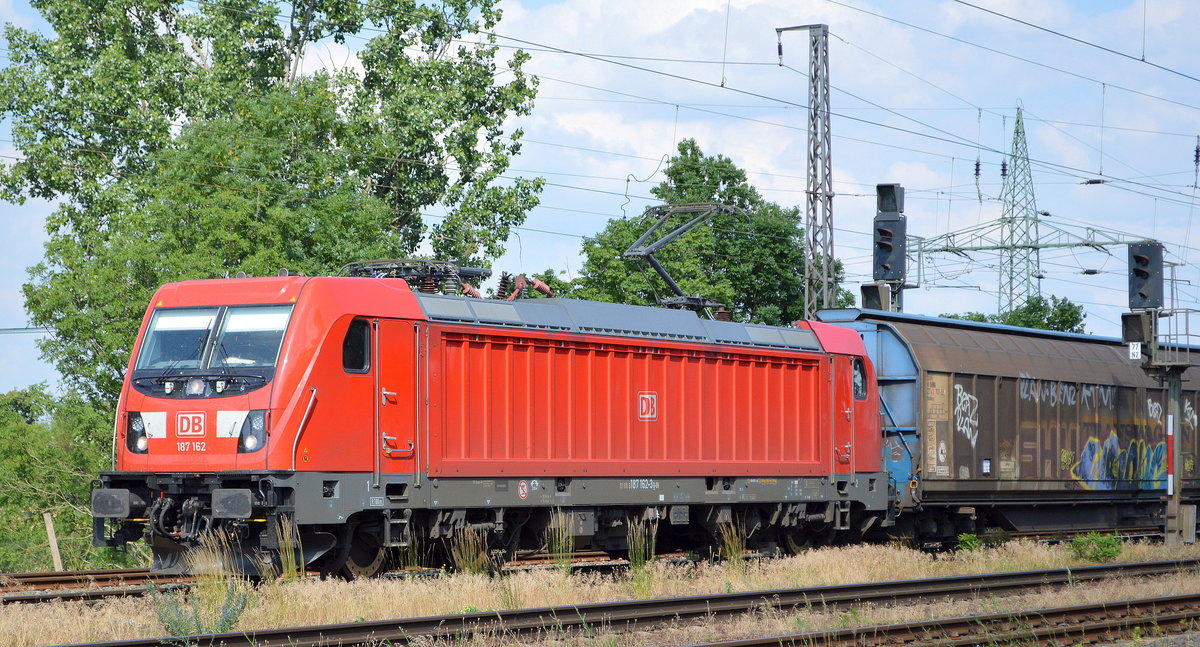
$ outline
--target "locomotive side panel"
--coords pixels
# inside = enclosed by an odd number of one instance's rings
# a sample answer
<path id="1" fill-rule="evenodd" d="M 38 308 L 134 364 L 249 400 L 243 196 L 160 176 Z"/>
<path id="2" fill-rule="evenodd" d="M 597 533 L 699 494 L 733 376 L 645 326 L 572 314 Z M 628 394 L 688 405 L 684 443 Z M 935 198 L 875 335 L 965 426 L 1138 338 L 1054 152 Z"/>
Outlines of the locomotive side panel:
<path id="1" fill-rule="evenodd" d="M 827 475 L 832 473 L 829 409 L 830 370 L 821 357 L 753 351 L 721 352 L 675 344 L 589 338 L 584 336 L 433 325 L 430 335 L 438 338 L 433 370 L 430 475 L 495 476 L 519 473 L 573 476 L 670 475 Z"/>

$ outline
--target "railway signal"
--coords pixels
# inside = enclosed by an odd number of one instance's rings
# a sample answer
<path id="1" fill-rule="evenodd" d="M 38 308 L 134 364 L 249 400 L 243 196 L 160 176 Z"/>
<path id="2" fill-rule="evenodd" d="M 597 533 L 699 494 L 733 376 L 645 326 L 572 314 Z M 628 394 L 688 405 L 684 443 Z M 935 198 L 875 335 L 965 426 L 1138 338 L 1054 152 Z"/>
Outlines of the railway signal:
<path id="1" fill-rule="evenodd" d="M 862 307 L 867 309 L 886 310 L 900 309 L 902 291 L 905 286 L 907 245 L 906 220 L 904 213 L 904 188 L 899 184 L 878 184 L 876 188 L 877 198 L 877 214 L 874 220 L 873 233 L 873 283 L 863 284 L 861 288 Z"/>
<path id="2" fill-rule="evenodd" d="M 898 184 L 879 184 L 877 188 L 877 214 L 874 221 L 874 254 L 873 275 L 874 281 L 904 281 L 906 273 L 906 218 L 903 214 L 904 206 L 904 188 Z"/>
<path id="3" fill-rule="evenodd" d="M 1129 306 L 1130 310 L 1153 309 L 1163 308 L 1163 244 L 1158 242 L 1145 241 L 1128 245 L 1129 279 Z"/>

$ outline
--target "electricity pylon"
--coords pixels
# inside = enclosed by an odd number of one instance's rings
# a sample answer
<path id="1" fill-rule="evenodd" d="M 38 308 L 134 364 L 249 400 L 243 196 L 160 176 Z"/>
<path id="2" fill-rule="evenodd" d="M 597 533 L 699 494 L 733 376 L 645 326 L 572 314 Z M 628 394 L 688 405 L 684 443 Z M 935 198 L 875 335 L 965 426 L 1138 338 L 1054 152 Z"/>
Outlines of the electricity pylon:
<path id="1" fill-rule="evenodd" d="M 1075 247 L 1090 247 L 1098 249 L 1113 245 L 1123 245 L 1145 239 L 1096 227 L 1081 227 L 1057 224 L 1048 220 L 1049 212 L 1037 210 L 1022 113 L 1018 107 L 1011 149 L 1006 165 L 1006 175 L 1001 197 L 1004 209 L 999 219 L 939 236 L 918 240 L 913 247 L 918 254 L 918 283 L 925 284 L 923 263 L 925 254 L 950 253 L 966 257 L 970 252 L 998 251 L 1001 257 L 999 271 L 998 310 L 1001 314 L 1022 306 L 1031 296 L 1040 296 L 1040 251 L 1044 249 Z"/>

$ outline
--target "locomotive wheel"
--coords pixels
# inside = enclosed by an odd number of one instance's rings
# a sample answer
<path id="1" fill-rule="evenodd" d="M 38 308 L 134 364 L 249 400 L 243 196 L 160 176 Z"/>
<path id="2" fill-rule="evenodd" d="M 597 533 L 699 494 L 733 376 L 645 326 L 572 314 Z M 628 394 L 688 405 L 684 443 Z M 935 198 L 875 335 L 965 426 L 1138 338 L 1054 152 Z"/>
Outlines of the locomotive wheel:
<path id="1" fill-rule="evenodd" d="M 387 551 L 380 543 L 377 537 L 369 534 L 355 533 L 353 538 L 345 561 L 338 570 L 338 575 L 347 580 L 362 579 L 374 577 L 384 570 L 386 561 Z"/>
<path id="2" fill-rule="evenodd" d="M 799 555 L 808 550 L 811 546 L 811 542 L 802 530 L 795 528 L 785 528 L 780 531 L 781 538 L 786 551 L 790 555 Z"/>

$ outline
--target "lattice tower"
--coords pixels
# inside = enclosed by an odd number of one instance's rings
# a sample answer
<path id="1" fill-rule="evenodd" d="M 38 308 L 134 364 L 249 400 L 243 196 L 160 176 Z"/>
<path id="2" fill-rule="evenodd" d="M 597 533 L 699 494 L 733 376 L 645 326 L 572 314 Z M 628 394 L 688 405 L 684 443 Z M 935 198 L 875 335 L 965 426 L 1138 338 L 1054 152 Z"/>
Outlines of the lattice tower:
<path id="1" fill-rule="evenodd" d="M 828 25 L 810 25 L 809 29 L 810 43 L 808 158 L 806 202 L 806 225 L 805 302 L 804 316 L 811 319 L 819 309 L 834 307 L 837 293 L 837 289 L 833 251 L 833 199 L 831 151 L 828 46 Z"/>
<path id="2" fill-rule="evenodd" d="M 1001 199 L 1004 208 L 999 220 L 1001 256 L 998 312 L 1005 313 L 1021 306 L 1031 297 L 1040 295 L 1039 215 L 1037 209 L 1021 108 L 1017 108 L 1007 176 L 1003 185 Z"/>

